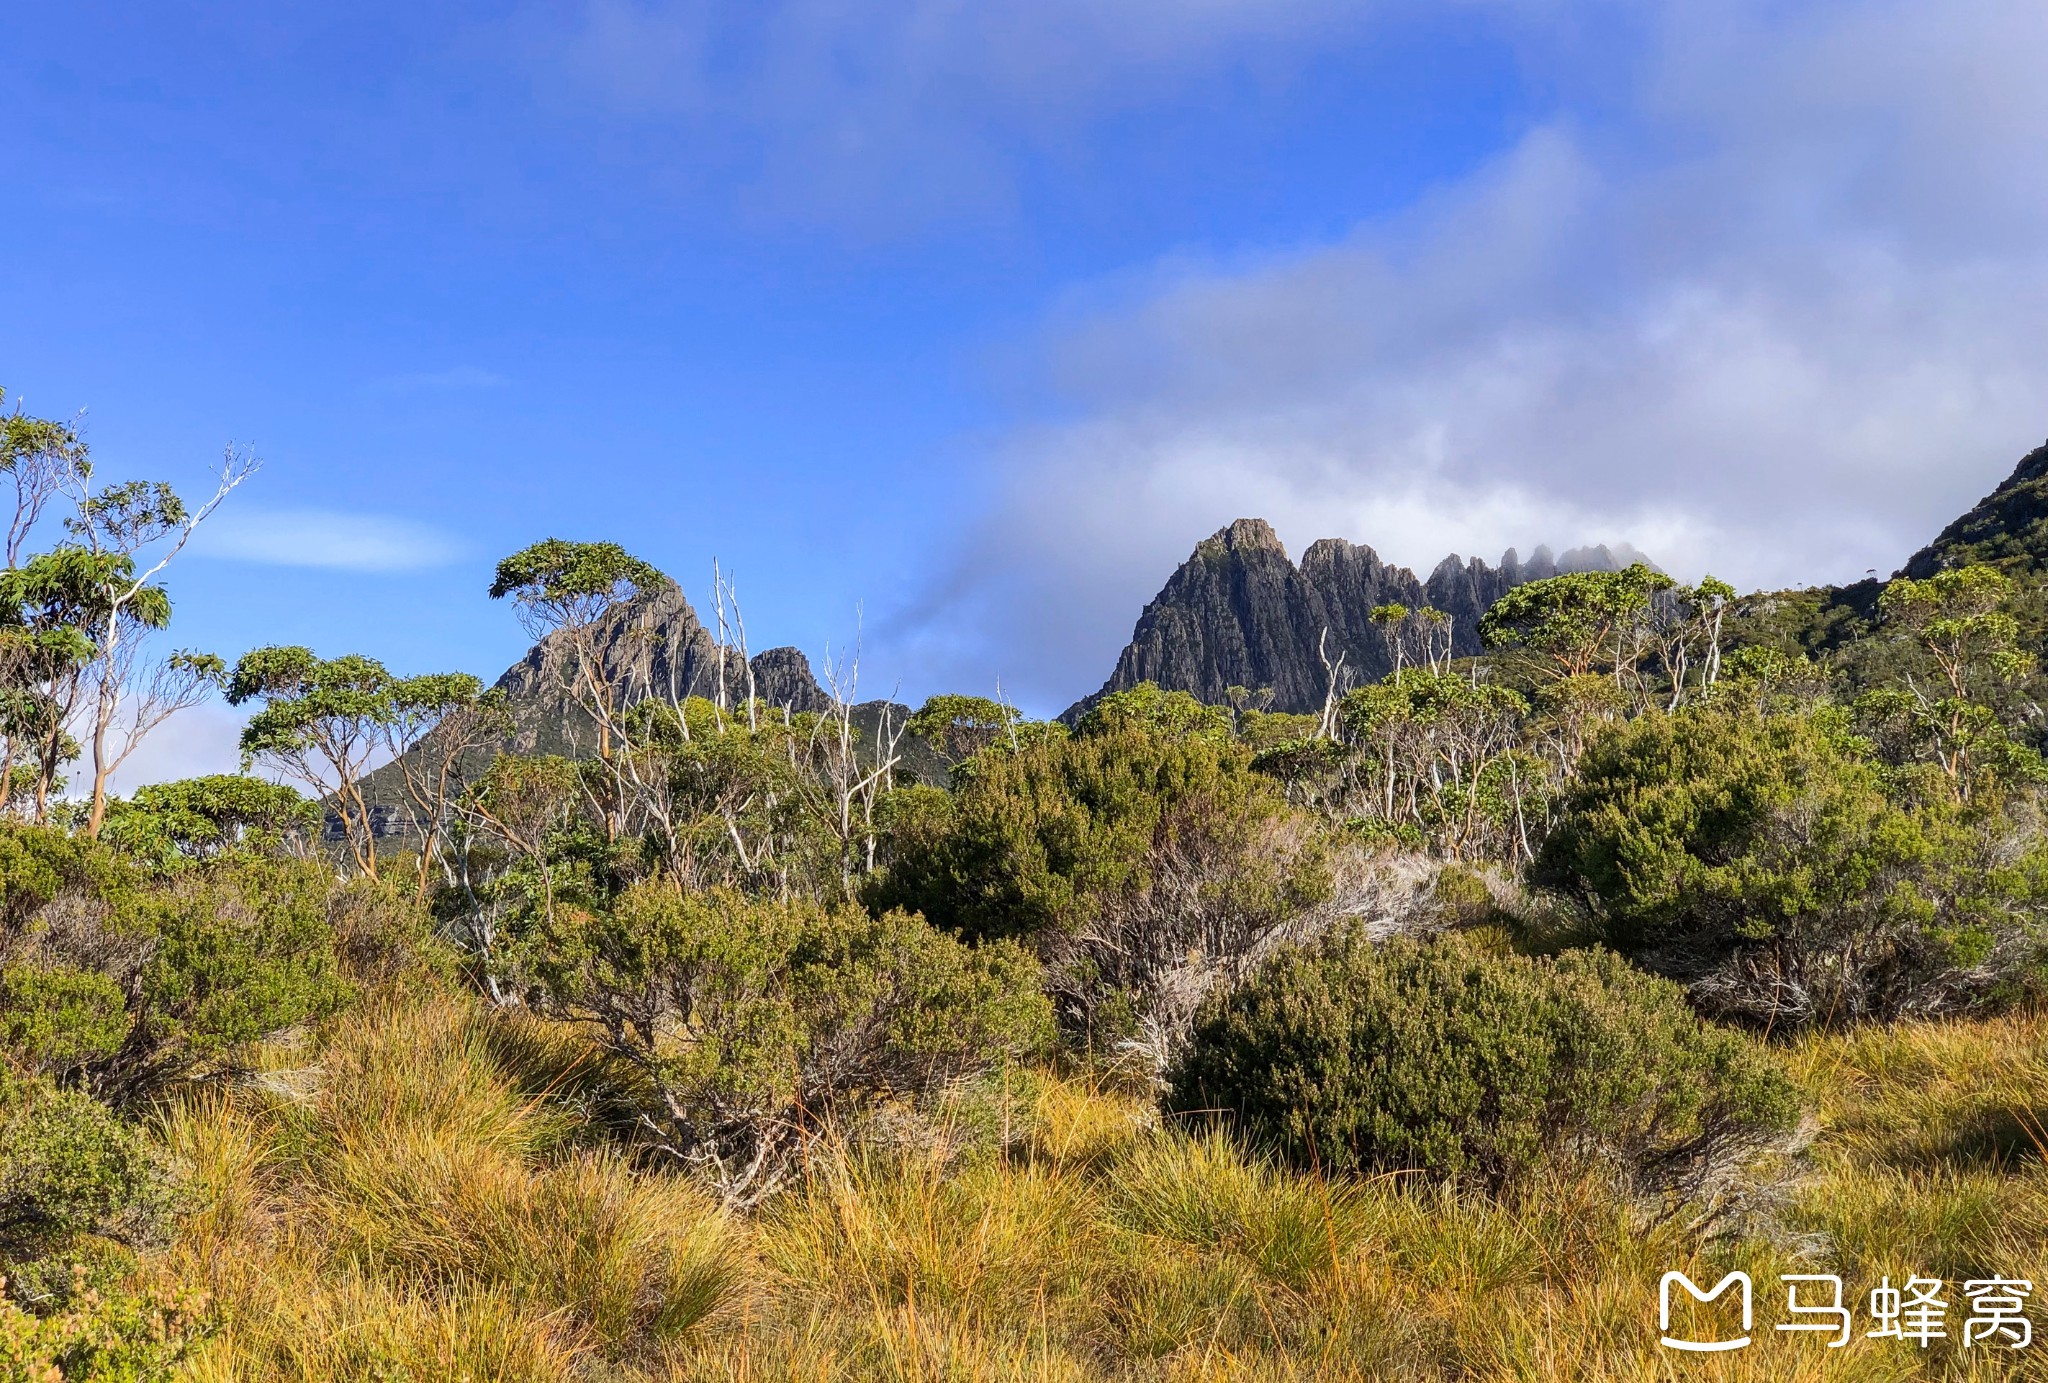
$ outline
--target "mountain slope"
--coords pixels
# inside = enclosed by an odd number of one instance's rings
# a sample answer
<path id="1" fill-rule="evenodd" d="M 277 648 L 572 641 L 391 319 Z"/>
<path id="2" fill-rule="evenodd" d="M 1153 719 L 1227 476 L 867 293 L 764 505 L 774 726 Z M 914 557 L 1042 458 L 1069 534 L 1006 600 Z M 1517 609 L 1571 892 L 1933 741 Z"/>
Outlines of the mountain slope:
<path id="1" fill-rule="evenodd" d="M 1901 574 L 1922 580 L 1941 570 L 1984 561 L 2030 573 L 2048 570 L 2048 443 L 2024 457 L 2012 474 L 1987 497 L 1943 530 L 1937 538 L 1908 561 Z"/>
<path id="2" fill-rule="evenodd" d="M 2020 579 L 2022 629 L 2031 645 L 2048 648 L 2048 609 L 2043 609 L 2041 578 L 2048 575 L 2048 444 L 2031 451 L 1993 491 L 1910 558 L 1894 576 L 1924 580 L 1942 571 L 1976 563 L 1998 564 Z M 1879 620 L 1878 602 L 1889 580 L 1872 577 L 1851 584 L 1762 593 L 1746 598 L 1728 628 L 1734 645 L 1756 645 L 1816 655 L 1840 655 L 1853 682 L 1864 675 L 1863 664 L 1882 650 L 1870 640 Z"/>

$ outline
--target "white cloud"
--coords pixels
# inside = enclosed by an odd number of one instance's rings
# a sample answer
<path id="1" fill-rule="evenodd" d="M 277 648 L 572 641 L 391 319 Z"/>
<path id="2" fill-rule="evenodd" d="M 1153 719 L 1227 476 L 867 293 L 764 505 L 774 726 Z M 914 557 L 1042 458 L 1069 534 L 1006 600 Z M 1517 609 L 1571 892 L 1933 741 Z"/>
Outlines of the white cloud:
<path id="1" fill-rule="evenodd" d="M 451 534 L 430 525 L 394 516 L 315 509 L 260 509 L 237 506 L 225 507 L 200 530 L 193 543 L 193 555 L 274 565 L 367 572 L 397 572 L 444 565 L 462 556 L 463 547 Z"/>
<path id="2" fill-rule="evenodd" d="M 1709 569 L 1748 585 L 1803 584 L 1889 570 L 1998 480 L 2048 425 L 2048 109 L 2037 96 L 2048 40 L 2035 0 L 1960 0 L 1947 6 L 1675 0 L 1647 11 L 1641 49 L 1592 61 L 1557 36 L 1595 6 L 1516 6 L 1538 79 L 1558 87 L 1565 113 L 1527 132 L 1487 168 L 1341 240 L 1247 266 L 1174 263 L 1063 310 L 1044 350 L 1060 423 L 1020 429 L 1004 451 L 1005 494 L 956 569 L 901 634 L 957 681 L 979 680 L 998 660 L 1022 693 L 1051 708 L 1104 676 L 1138 609 L 1195 541 L 1240 514 L 1270 517 L 1295 549 L 1322 535 L 1372 542 L 1388 558 L 1427 566 L 1446 552 L 1626 538 L 1681 574 Z M 1612 101 L 1619 61 L 1622 105 L 1576 118 L 1573 102 Z M 985 630 L 945 645 L 943 628 Z"/>

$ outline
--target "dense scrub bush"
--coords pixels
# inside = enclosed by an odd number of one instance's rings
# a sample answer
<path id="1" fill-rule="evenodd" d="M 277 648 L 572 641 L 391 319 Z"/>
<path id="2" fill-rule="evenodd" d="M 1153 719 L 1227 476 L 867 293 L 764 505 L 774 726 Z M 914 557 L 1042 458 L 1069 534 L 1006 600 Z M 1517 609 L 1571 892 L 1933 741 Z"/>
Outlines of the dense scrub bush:
<path id="1" fill-rule="evenodd" d="M 1606 943 L 1687 984 L 1703 1008 L 1778 1028 L 1957 1010 L 2011 991 L 2041 962 L 2043 906 L 2048 904 L 2048 857 L 2034 833 L 2022 831 L 1993 806 L 1968 809 L 1938 800 L 1907 808 L 1889 798 L 1884 769 L 1831 717 L 1704 709 L 1643 716 L 1595 737 L 1560 803 L 1559 817 L 1531 872 L 1536 882 L 1565 891 L 1591 910 Z"/>
<path id="2" fill-rule="evenodd" d="M 223 1061 L 236 1046 L 335 1012 L 347 997 L 328 914 L 332 880 L 317 863 L 237 855 L 197 864 L 166 879 L 154 879 L 104 846 L 39 827 L 0 825 L 0 1043 L 13 1066 L 65 1081 L 80 1081 L 110 1099 L 138 1096 L 174 1076 Z"/>
<path id="3" fill-rule="evenodd" d="M 1202 703 L 1186 692 L 1166 691 L 1148 680 L 1131 689 L 1103 696 L 1075 723 L 1074 732 L 1083 738 L 1133 731 L 1165 740 L 1228 743 L 1233 737 L 1233 715 L 1224 707 Z"/>
<path id="4" fill-rule="evenodd" d="M 1243 988 L 1210 1000 L 1171 1075 L 1164 1106 L 1173 1113 L 1218 1113 L 1242 1136 L 1301 1166 L 1341 1172 L 1419 1170 L 1497 1189 L 1541 1171 L 1610 1168 L 1644 1185 L 1685 1185 L 1746 1146 L 1788 1128 L 1797 1114 L 1793 1092 L 1764 1049 L 1745 1036 L 1701 1023 L 1676 986 L 1634 970 L 1611 952 L 1579 952 L 1552 961 L 1486 954 L 1454 938 L 1427 942 L 1396 940 L 1377 948 L 1356 930 L 1313 947 L 1288 949 L 1269 960 Z"/>
<path id="5" fill-rule="evenodd" d="M 40 1301 L 64 1296 L 76 1271 L 126 1247 L 149 1241 L 162 1226 L 171 1206 L 163 1165 L 136 1130 L 116 1119 L 106 1107 L 79 1092 L 59 1089 L 45 1081 L 20 1079 L 0 1073 L 0 1276 L 9 1280 L 14 1299 Z"/>
<path id="6" fill-rule="evenodd" d="M 1049 1016 L 1032 959 L 1013 943 L 969 946 L 898 910 L 873 915 L 850 905 L 751 899 L 727 890 L 687 895 L 659 882 L 634 886 L 602 913 L 563 907 L 528 952 L 538 1005 L 599 1030 L 610 1053 L 642 1071 L 657 1100 L 643 1121 L 663 1150 L 699 1168 L 733 1201 L 755 1201 L 776 1187 L 808 1134 L 885 1096 L 918 1098 L 1011 1052 L 1036 1047 L 1049 1032 Z"/>
<path id="7" fill-rule="evenodd" d="M 137 871 L 113 852 L 68 832 L 0 821 L 0 935 L 15 935 L 26 929 L 37 912 L 68 892 L 119 906 L 137 888 Z"/>
<path id="8" fill-rule="evenodd" d="M 58 1380 L 89 1380 L 93 1383 L 141 1383 L 180 1376 L 179 1369 L 205 1334 L 204 1299 L 188 1289 L 167 1286 L 162 1292 L 138 1292 L 118 1284 L 96 1286 L 80 1281 L 51 1309 L 37 1314 L 24 1310 L 5 1292 L 0 1292 L 0 1383 L 54 1383 Z"/>
<path id="9" fill-rule="evenodd" d="M 359 876 L 328 886 L 326 913 L 336 965 L 341 976 L 353 987 L 387 993 L 444 991 L 456 981 L 460 967 L 457 952 L 440 933 L 430 908 L 392 883 Z"/>
<path id="10" fill-rule="evenodd" d="M 1278 784 L 1253 770 L 1251 750 L 1232 741 L 1225 712 L 1155 690 L 1106 698 L 1070 736 L 1040 735 L 1013 747 L 1001 742 L 965 765 L 952 801 L 922 799 L 892 821 L 889 868 L 867 891 L 873 908 L 908 908 L 969 938 L 1011 937 L 1025 940 L 1043 957 L 1066 1024 L 1101 1040 L 1104 1021 L 1121 1014 L 1125 1036 L 1131 1018 L 1172 1018 L 1178 978 L 1191 965 L 1228 964 L 1246 955 L 1256 941 L 1328 897 L 1330 880 L 1321 833 L 1311 819 L 1288 804 Z"/>

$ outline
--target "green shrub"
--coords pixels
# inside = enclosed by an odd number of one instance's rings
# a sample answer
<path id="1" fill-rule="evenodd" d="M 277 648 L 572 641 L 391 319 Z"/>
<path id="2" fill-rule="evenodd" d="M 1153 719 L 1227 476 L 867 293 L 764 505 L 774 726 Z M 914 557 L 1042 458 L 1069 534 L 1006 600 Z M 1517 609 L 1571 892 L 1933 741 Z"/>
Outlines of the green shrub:
<path id="1" fill-rule="evenodd" d="M 66 893 L 92 899 L 102 908 L 118 910 L 134 898 L 142 878 L 131 865 L 101 845 L 65 831 L 0 820 L 0 939 L 22 932 L 38 912 Z"/>
<path id="2" fill-rule="evenodd" d="M 658 881 L 634 886 L 602 913 L 564 907 L 528 952 L 541 1007 L 599 1028 L 611 1053 L 646 1074 L 658 1100 L 646 1117 L 665 1151 L 704 1171 L 730 1200 L 749 1203 L 772 1191 L 811 1132 L 884 1096 L 918 1099 L 1012 1051 L 1037 1047 L 1050 1027 L 1033 960 L 1013 943 L 969 946 L 898 910 L 873 916 L 854 906 L 752 899 L 730 891 L 686 895 Z"/>
<path id="3" fill-rule="evenodd" d="M 79 1380 L 83 1383 L 150 1383 L 179 1376 L 179 1367 L 206 1332 L 205 1303 L 197 1294 L 180 1287 L 158 1293 L 137 1291 L 118 1285 L 95 1287 L 80 1281 L 62 1295 L 61 1305 L 39 1315 L 24 1311 L 9 1298 L 15 1285 L 0 1278 L 0 1383 L 54 1383 L 58 1380 Z"/>
<path id="4" fill-rule="evenodd" d="M 134 1098 L 197 1066 L 218 1065 L 236 1046 L 335 1013 L 350 992 L 338 964 L 328 910 L 333 881 L 318 863 L 232 854 L 192 865 L 167 878 L 151 880 L 104 846 L 33 826 L 0 826 L 0 1051 L 16 1068 L 83 1084 L 110 1099 Z"/>
<path id="5" fill-rule="evenodd" d="M 1004 703 L 987 698 L 950 694 L 933 695 L 904 723 L 907 733 L 925 741 L 948 768 L 961 763 L 1006 738 L 1021 718 L 1018 712 Z"/>
<path id="6" fill-rule="evenodd" d="M 1107 698 L 1071 736 L 1039 736 L 1013 749 L 1001 743 L 969 763 L 951 803 L 924 803 L 895 817 L 887 851 L 891 864 L 865 895 L 874 910 L 902 907 L 969 938 L 1018 937 L 1039 952 L 1070 1030 L 1091 1034 L 1114 1015 L 1164 1018 L 1173 976 L 1182 967 L 1240 958 L 1262 936 L 1328 897 L 1331 883 L 1321 832 L 1309 816 L 1288 804 L 1278 783 L 1253 770 L 1251 750 L 1230 740 L 1226 714 L 1155 690 Z"/>
<path id="7" fill-rule="evenodd" d="M 1659 972 L 1683 980 L 1703 1009 L 1777 1028 L 1939 1012 L 1972 1006 L 2011 987 L 2014 976 L 2040 962 L 2048 857 L 1991 809 L 1932 802 L 1908 809 L 1888 798 L 1884 771 L 1834 717 L 1701 709 L 1645 716 L 1605 731 L 1589 745 L 1530 876 L 1577 899 L 1596 916 L 1602 940 Z"/>
<path id="8" fill-rule="evenodd" d="M 107 1256 L 95 1247 L 95 1240 L 130 1246 L 152 1239 L 170 1211 L 168 1184 L 158 1158 L 135 1130 L 117 1119 L 106 1107 L 77 1091 L 62 1090 L 44 1081 L 24 1081 L 0 1074 L 0 1275 L 12 1280 L 18 1300 L 62 1294 L 74 1269 Z"/>
<path id="9" fill-rule="evenodd" d="M 1232 715 L 1225 707 L 1204 704 L 1186 692 L 1164 690 L 1148 680 L 1128 690 L 1105 695 L 1076 722 L 1075 734 L 1087 738 L 1134 730 L 1153 737 L 1174 740 L 1201 740 L 1219 744 L 1227 743 L 1233 738 Z"/>
<path id="10" fill-rule="evenodd" d="M 1237 991 L 1212 998 L 1198 1019 L 1191 1042 L 1171 1072 L 1165 1107 L 1175 1113 L 1219 1112 L 1240 1135 L 1300 1165 L 1336 1172 L 1416 1170 L 1497 1189 L 1541 1171 L 1608 1167 L 1646 1185 L 1682 1184 L 1759 1139 L 1788 1128 L 1797 1114 L 1794 1094 L 1765 1049 L 1740 1034 L 1701 1023 L 1676 986 L 1635 971 L 1611 952 L 1577 952 L 1554 961 L 1483 954 L 1455 938 L 1373 945 L 1356 929 L 1316 947 L 1284 950 Z"/>
<path id="11" fill-rule="evenodd" d="M 439 931 L 431 909 L 391 880 L 375 880 L 358 875 L 329 888 L 325 906 L 338 971 L 350 984 L 386 993 L 423 992 L 449 987 L 458 976 L 458 956 Z"/>
<path id="12" fill-rule="evenodd" d="M 0 968 L 0 1040 L 16 1063 L 38 1074 L 57 1075 L 110 1059 L 119 1050 L 129 1031 L 128 997 L 114 980 L 100 971 L 59 963 L 23 961 Z"/>

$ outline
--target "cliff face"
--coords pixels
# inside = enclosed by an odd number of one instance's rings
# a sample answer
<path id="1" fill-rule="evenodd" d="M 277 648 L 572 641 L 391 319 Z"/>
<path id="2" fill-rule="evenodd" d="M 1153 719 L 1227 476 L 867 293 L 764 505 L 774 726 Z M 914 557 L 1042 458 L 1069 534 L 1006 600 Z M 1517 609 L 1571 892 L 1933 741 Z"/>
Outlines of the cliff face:
<path id="1" fill-rule="evenodd" d="M 602 671 L 623 708 L 650 697 L 678 701 L 694 695 L 715 699 L 722 668 L 728 705 L 748 696 L 750 667 L 753 693 L 773 706 L 797 712 L 826 710 L 832 701 L 820 687 L 804 654 L 793 647 L 770 648 L 745 663 L 729 648 L 721 662 L 719 646 L 680 589 L 673 585 L 615 610 L 594 633 Z M 519 754 L 558 753 L 579 756 L 596 752 L 596 736 L 587 714 L 577 705 L 569 690 L 572 645 L 559 633 L 537 643 L 495 682 L 512 703 L 515 730 L 504 749 Z"/>
<path id="2" fill-rule="evenodd" d="M 1373 608 L 1390 603 L 1435 608 L 1451 616 L 1454 647 L 1463 656 L 1479 652 L 1478 620 L 1508 588 L 1566 570 L 1617 570 L 1624 564 L 1604 547 L 1573 550 L 1560 560 L 1541 548 L 1526 563 L 1511 549 L 1496 568 L 1479 559 L 1445 558 L 1424 581 L 1406 568 L 1388 565 L 1369 547 L 1334 539 L 1319 540 L 1295 564 L 1265 520 L 1241 519 L 1201 543 L 1141 614 L 1131 639 L 1106 685 L 1065 713 L 1072 720 L 1102 696 L 1147 681 L 1220 704 L 1231 686 L 1272 690 L 1274 710 L 1309 711 L 1322 706 L 1327 680 L 1317 646 L 1328 630 L 1327 653 L 1332 662 L 1342 654 L 1350 683 L 1377 681 L 1391 666 L 1382 638 L 1369 619 Z"/>

